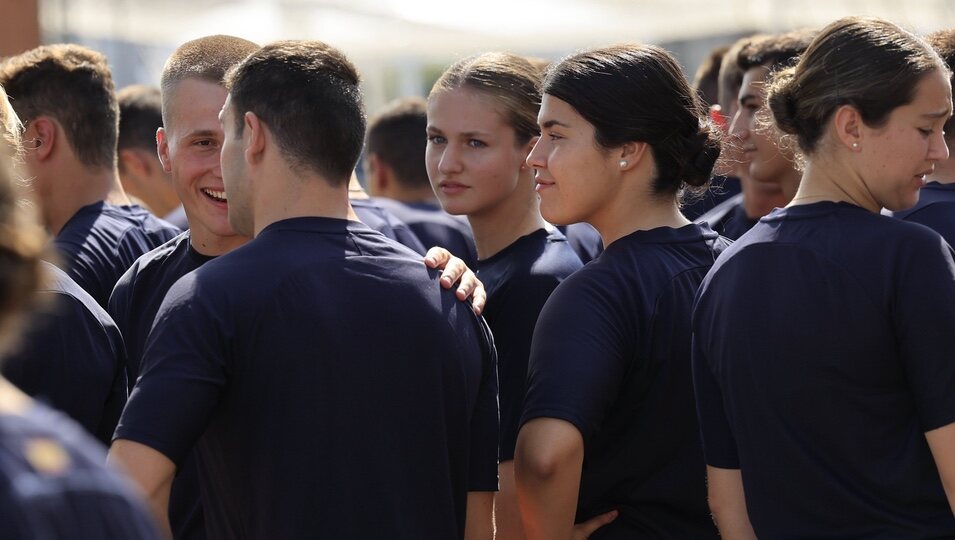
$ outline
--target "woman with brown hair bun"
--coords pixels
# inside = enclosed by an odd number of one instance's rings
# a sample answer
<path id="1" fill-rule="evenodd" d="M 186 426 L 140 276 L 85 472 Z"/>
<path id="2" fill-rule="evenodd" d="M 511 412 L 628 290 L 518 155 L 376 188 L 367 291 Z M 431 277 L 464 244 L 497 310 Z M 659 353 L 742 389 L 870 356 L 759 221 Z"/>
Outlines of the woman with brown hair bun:
<path id="1" fill-rule="evenodd" d="M 528 373 L 528 386 L 515 458 L 519 504 L 528 538 L 716 538 L 716 533 L 706 508 L 703 458 L 695 416 L 690 369 L 690 312 L 696 289 L 719 252 L 729 243 L 704 225 L 694 225 L 679 212 L 678 195 L 683 189 L 706 186 L 720 151 L 717 128 L 710 124 L 675 59 L 661 48 L 644 45 L 622 45 L 578 53 L 555 64 L 545 76 L 539 122 L 541 136 L 526 162 L 535 170 L 543 217 L 555 224 L 586 222 L 597 228 L 606 244 L 603 254 L 563 282 L 547 301 L 535 329 Z"/>
<path id="2" fill-rule="evenodd" d="M 805 161 L 801 181 L 792 203 L 765 217 L 721 256 L 703 283 L 695 308 L 693 371 L 706 459 L 711 507 L 724 538 L 946 538 L 955 536 L 955 343 L 955 253 L 934 230 L 879 215 L 882 208 L 898 211 L 912 206 L 935 163 L 949 156 L 942 128 L 953 112 L 948 69 L 927 43 L 891 23 L 878 19 L 844 18 L 829 25 L 816 36 L 795 67 L 778 72 L 766 94 L 776 127 L 796 141 Z"/>

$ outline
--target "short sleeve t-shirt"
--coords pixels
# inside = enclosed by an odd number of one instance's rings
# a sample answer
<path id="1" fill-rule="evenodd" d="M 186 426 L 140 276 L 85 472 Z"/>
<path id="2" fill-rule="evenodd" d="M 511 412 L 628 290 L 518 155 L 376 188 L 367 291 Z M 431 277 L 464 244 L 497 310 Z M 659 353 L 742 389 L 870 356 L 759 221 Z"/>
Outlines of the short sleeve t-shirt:
<path id="1" fill-rule="evenodd" d="M 922 538 L 955 536 L 955 523 L 924 433 L 955 421 L 955 340 L 955 263 L 952 250 L 934 230 L 871 213 L 848 203 L 823 202 L 775 210 L 722 255 L 702 285 L 695 309 L 693 369 L 706 461 L 714 467 L 741 470 L 749 516 L 758 537 Z"/>
<path id="2" fill-rule="evenodd" d="M 101 201 L 81 208 L 64 226 L 54 239 L 54 244 L 62 259 L 63 268 L 73 280 L 91 295 L 102 307 L 106 307 L 113 288 L 118 280 L 137 258 L 176 236 L 181 232 L 178 228 L 151 215 L 148 211 L 137 205 L 121 206 L 112 205 Z"/>
<path id="3" fill-rule="evenodd" d="M 488 297 L 484 315 L 493 334 L 498 355 L 498 374 L 500 417 L 500 461 L 513 460 L 523 402 L 526 390 L 527 366 L 533 332 L 541 309 L 553 290 L 567 277 L 583 265 L 560 232 L 539 229 L 520 238 L 493 256 L 478 262 L 477 275 L 485 285 Z"/>
<path id="4" fill-rule="evenodd" d="M 955 244 L 955 183 L 945 184 L 934 182 L 929 182 L 920 191 L 919 202 L 913 207 L 907 210 L 892 213 L 893 217 L 907 221 L 922 224 L 936 231 L 951 245 Z"/>
<path id="5" fill-rule="evenodd" d="M 119 280 L 110 298 L 109 311 L 122 332 L 127 346 L 127 375 L 131 391 L 138 377 L 146 341 L 157 313 L 167 292 L 178 279 L 215 258 L 198 253 L 191 245 L 190 235 L 187 231 L 138 259 Z M 194 452 L 190 452 L 177 469 L 170 495 L 169 508 L 169 517 L 174 537 L 178 540 L 205 538 L 205 526 L 200 494 L 197 459 Z"/>
<path id="6" fill-rule="evenodd" d="M 159 311 L 145 350 L 142 372 L 115 435 L 146 444 L 179 463 L 198 440 L 205 523 L 210 537 L 447 538 L 463 537 L 467 492 L 496 490 L 497 393 L 494 357 L 485 327 L 466 305 L 436 283 L 437 272 L 428 270 L 417 255 L 358 222 L 316 217 L 288 219 L 269 225 L 254 240 L 184 276 L 170 290 Z"/>
<path id="7" fill-rule="evenodd" d="M 760 220 L 748 217 L 743 202 L 743 195 L 740 194 L 726 200 L 694 221 L 700 224 L 706 224 L 721 235 L 732 240 L 738 239 L 755 225 Z"/>
<path id="8" fill-rule="evenodd" d="M 438 204 L 420 203 L 405 203 L 385 198 L 373 198 L 374 202 L 393 214 L 410 228 L 426 249 L 436 246 L 442 247 L 463 260 L 472 269 L 476 267 L 477 255 L 472 232 L 468 223 L 465 219 L 446 213 Z"/>
<path id="9" fill-rule="evenodd" d="M 0 364 L 3 375 L 26 393 L 69 415 L 103 443 L 108 444 L 126 401 L 125 351 L 121 333 L 104 309 L 62 271 L 50 263 L 42 263 L 45 283 L 38 291 L 39 307 L 31 314 L 17 347 Z"/>
<path id="10" fill-rule="evenodd" d="M 584 439 L 584 456 L 576 518 L 579 522 L 616 508 L 620 513 L 614 521 L 598 530 L 591 538 L 667 537 L 672 538 L 716 538 L 706 501 L 705 470 L 694 404 L 690 366 L 690 318 L 693 299 L 701 280 L 728 241 L 705 226 L 689 225 L 677 229 L 666 227 L 634 232 L 608 245 L 601 255 L 559 285 L 546 303 L 534 333 L 522 424 L 536 418 L 555 418 L 574 424 Z"/>
<path id="11" fill-rule="evenodd" d="M 127 380 L 131 390 L 138 376 L 145 343 L 157 312 L 168 290 L 178 279 L 214 258 L 199 253 L 191 246 L 190 235 L 187 231 L 139 258 L 118 281 L 110 298 L 108 311 L 124 336 L 127 354 Z"/>
<path id="12" fill-rule="evenodd" d="M 351 199 L 350 202 L 356 214 L 362 222 L 371 228 L 413 250 L 421 255 L 426 254 L 426 248 L 406 223 L 403 222 L 392 213 L 375 202 L 369 199 Z"/>
<path id="13" fill-rule="evenodd" d="M 0 414 L 0 530 L 5 540 L 19 540 L 91 538 L 106 540 L 148 540 L 160 538 L 145 507 L 124 480 L 105 467 L 106 455 L 103 448 L 92 440 L 78 426 L 61 415 L 37 404 L 18 414 Z"/>

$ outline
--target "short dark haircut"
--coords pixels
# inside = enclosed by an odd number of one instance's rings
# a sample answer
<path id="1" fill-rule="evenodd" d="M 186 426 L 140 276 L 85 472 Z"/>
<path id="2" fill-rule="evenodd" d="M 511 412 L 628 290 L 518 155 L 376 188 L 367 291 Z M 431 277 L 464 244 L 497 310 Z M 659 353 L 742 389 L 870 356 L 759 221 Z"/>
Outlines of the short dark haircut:
<path id="1" fill-rule="evenodd" d="M 427 122 L 427 101 L 420 97 L 408 97 L 396 100 L 388 104 L 369 121 L 366 148 L 367 155 L 374 154 L 394 171 L 397 182 L 408 188 L 431 187 L 424 158 L 427 144 L 426 134 Z"/>
<path id="2" fill-rule="evenodd" d="M 725 44 L 713 48 L 701 63 L 696 72 L 692 86 L 703 106 L 708 107 L 711 105 L 719 103 L 719 89 L 718 80 L 723 57 L 732 46 Z"/>
<path id="3" fill-rule="evenodd" d="M 766 36 L 758 35 L 741 38 L 732 44 L 722 59 L 718 79 L 718 101 L 725 115 L 732 112 L 737 102 L 739 92 L 744 74 L 737 61 L 740 52 L 750 41 Z"/>
<path id="4" fill-rule="evenodd" d="M 949 70 L 955 72 L 955 29 L 949 29 L 936 32 L 929 35 L 926 40 L 940 56 L 947 66 Z M 944 128 L 948 140 L 955 140 L 955 116 L 946 122 Z M 955 74 L 950 78 L 950 82 L 955 86 Z"/>
<path id="5" fill-rule="evenodd" d="M 888 21 L 872 18 L 848 17 L 833 22 L 821 31 L 801 57 L 797 65 L 776 72 L 767 91 L 767 100 L 776 126 L 783 132 L 795 136 L 802 151 L 806 154 L 812 153 L 823 134 L 827 123 L 837 108 L 843 105 L 850 105 L 857 109 L 866 125 L 876 128 L 883 126 L 895 108 L 908 104 L 914 99 L 916 88 L 925 75 L 941 69 L 948 76 L 948 69 L 937 53 L 923 40 Z"/>
<path id="6" fill-rule="evenodd" d="M 320 41 L 280 41 L 265 46 L 250 56 L 228 73 L 225 80 L 235 115 L 237 134 L 242 134 L 245 112 L 253 112 L 271 131 L 280 150 L 293 168 L 302 168 L 316 172 L 335 185 L 347 183 L 362 149 L 366 124 L 357 69 L 340 51 Z"/>
<path id="7" fill-rule="evenodd" d="M 244 39 L 227 35 L 212 35 L 189 41 L 183 44 L 174 51 L 167 60 L 162 71 L 160 86 L 162 94 L 164 115 L 168 113 L 168 99 L 176 85 L 187 79 L 196 79 L 220 85 L 224 83 L 225 74 L 249 55 L 259 49 L 259 45 Z M 165 115 L 164 120 L 168 119 Z"/>
<path id="8" fill-rule="evenodd" d="M 0 67 L 0 85 L 4 86 L 19 117 L 25 124 L 41 116 L 53 117 L 64 130 L 68 142 L 81 163 L 90 167 L 111 168 L 115 166 L 118 125 L 118 108 L 114 92 L 114 85 L 105 55 L 75 44 L 58 44 L 39 47 L 5 60 Z"/>
<path id="9" fill-rule="evenodd" d="M 565 101 L 594 127 L 597 146 L 604 148 L 614 148 L 629 142 L 646 142 L 650 147 L 657 168 L 652 187 L 654 194 L 674 196 L 685 186 L 701 187 L 707 184 L 720 151 L 718 128 L 709 123 L 680 66 L 670 53 L 654 45 L 618 45 L 578 53 L 564 59 L 550 68 L 543 83 L 543 92 Z"/>
<path id="10" fill-rule="evenodd" d="M 787 67 L 795 64 L 799 57 L 808 47 L 814 36 L 814 31 L 806 30 L 797 30 L 780 34 L 760 36 L 750 40 L 738 51 L 736 60 L 739 67 L 744 73 L 750 69 L 762 66 L 768 67 L 772 71 L 782 67 Z"/>
<path id="11" fill-rule="evenodd" d="M 120 112 L 118 150 L 131 149 L 139 149 L 156 152 L 156 130 L 163 126 L 161 110 L 162 103 L 160 89 L 143 85 L 133 85 L 124 88 L 118 92 L 117 97 Z"/>

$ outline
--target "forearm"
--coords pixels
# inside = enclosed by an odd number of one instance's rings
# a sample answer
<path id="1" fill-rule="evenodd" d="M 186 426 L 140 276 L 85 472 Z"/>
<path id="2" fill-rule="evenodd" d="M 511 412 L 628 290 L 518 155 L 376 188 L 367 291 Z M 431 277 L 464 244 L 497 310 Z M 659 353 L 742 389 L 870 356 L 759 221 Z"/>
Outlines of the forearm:
<path id="1" fill-rule="evenodd" d="M 494 536 L 493 515 L 493 504 L 494 492 L 469 492 L 467 500 L 467 510 L 465 536 L 465 540 L 493 540 Z"/>
<path id="2" fill-rule="evenodd" d="M 950 507 L 955 515 L 955 423 L 925 433 L 925 435 L 937 467 Z"/>
<path id="3" fill-rule="evenodd" d="M 173 538 L 168 516 L 168 511 L 171 486 L 175 472 L 175 465 L 163 455 L 141 444 L 125 440 L 116 440 L 111 447 L 108 456 L 108 464 L 128 477 L 140 491 L 158 527 L 164 538 Z"/>
<path id="4" fill-rule="evenodd" d="M 736 469 L 723 469 L 707 466 L 709 503 L 712 514 L 722 538 L 728 540 L 755 540 L 756 536 L 749 520 L 745 500 L 740 471 Z"/>

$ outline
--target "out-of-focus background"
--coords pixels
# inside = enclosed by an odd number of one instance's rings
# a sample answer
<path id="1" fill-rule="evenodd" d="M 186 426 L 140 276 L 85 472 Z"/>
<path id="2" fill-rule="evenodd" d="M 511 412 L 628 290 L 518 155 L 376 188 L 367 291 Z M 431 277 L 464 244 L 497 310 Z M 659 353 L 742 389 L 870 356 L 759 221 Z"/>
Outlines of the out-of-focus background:
<path id="1" fill-rule="evenodd" d="M 844 15 L 882 16 L 919 34 L 955 25 L 955 0 L 472 0 L 171 0 L 0 0 L 0 56 L 14 54 L 43 43 L 76 42 L 96 49 L 108 55 L 118 88 L 133 83 L 157 84 L 164 60 L 175 47 L 192 38 L 223 32 L 263 43 L 280 39 L 321 39 L 341 49 L 358 65 L 364 77 L 367 106 L 370 112 L 393 97 L 426 94 L 434 80 L 452 61 L 469 54 L 492 50 L 504 50 L 553 60 L 580 48 L 629 41 L 659 44 L 677 55 L 690 77 L 711 47 L 756 32 L 775 32 L 804 27 L 819 27 Z"/>

